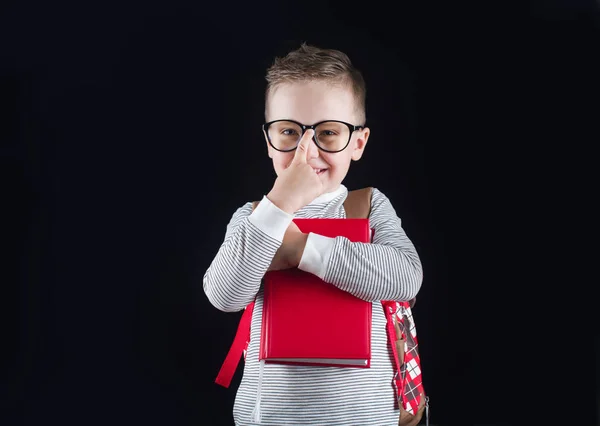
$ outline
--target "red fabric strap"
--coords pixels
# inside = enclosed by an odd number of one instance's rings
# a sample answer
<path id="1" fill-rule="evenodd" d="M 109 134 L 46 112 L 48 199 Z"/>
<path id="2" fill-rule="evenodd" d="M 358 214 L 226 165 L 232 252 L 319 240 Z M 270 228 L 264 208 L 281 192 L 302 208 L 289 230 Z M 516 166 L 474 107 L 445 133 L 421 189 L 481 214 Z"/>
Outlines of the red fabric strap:
<path id="1" fill-rule="evenodd" d="M 232 345 L 220 370 L 215 381 L 218 384 L 226 388 L 228 388 L 238 366 L 240 359 L 242 356 L 246 343 L 249 339 L 254 302 L 252 302 L 246 307 L 242 316 Z"/>
<path id="2" fill-rule="evenodd" d="M 395 343 L 397 339 L 393 318 L 396 312 L 396 302 L 392 301 L 382 301 L 387 321 L 388 338 L 392 349 L 396 373 L 395 378 L 396 390 L 396 398 L 398 399 L 402 393 L 403 387 L 403 382 L 401 374 L 401 368 Z"/>

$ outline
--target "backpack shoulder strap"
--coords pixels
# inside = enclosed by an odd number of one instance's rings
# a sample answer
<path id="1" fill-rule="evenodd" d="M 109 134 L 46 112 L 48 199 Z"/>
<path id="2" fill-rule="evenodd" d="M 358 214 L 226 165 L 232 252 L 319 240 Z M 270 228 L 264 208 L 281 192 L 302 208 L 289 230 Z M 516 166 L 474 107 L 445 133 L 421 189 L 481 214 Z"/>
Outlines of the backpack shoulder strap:
<path id="1" fill-rule="evenodd" d="M 346 199 L 344 202 L 344 209 L 346 213 L 346 218 L 368 218 L 371 210 L 372 187 L 367 187 L 365 188 L 349 191 Z"/>

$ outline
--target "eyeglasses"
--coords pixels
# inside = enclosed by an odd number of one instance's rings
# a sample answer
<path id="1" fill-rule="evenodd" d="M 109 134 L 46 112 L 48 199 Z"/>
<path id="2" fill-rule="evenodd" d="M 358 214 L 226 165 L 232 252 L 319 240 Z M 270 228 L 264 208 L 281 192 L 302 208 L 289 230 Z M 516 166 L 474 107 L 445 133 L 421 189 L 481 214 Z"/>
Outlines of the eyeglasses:
<path id="1" fill-rule="evenodd" d="M 293 120 L 276 120 L 261 125 L 267 137 L 269 144 L 276 150 L 282 152 L 289 152 L 295 150 L 299 142 L 306 130 L 311 129 L 315 131 L 313 140 L 319 149 L 329 153 L 334 153 L 342 151 L 347 147 L 354 131 L 358 130 L 362 130 L 365 126 L 356 126 L 342 121 L 334 120 L 329 120 L 320 122 L 313 125 L 304 125 Z"/>

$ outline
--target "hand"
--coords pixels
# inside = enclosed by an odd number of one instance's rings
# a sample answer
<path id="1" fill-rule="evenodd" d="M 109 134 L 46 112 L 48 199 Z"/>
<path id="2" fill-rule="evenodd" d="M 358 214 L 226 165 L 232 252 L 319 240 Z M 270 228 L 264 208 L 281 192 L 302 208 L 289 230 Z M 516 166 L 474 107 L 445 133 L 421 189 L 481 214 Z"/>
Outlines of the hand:
<path id="1" fill-rule="evenodd" d="M 415 415 L 410 414 L 402 407 L 402 403 L 399 401 L 400 414 L 398 426 L 416 426 L 420 421 L 422 417 L 425 410 L 425 396 L 422 392 L 420 395 L 421 396 L 420 400 L 419 407 Z"/>
<path id="2" fill-rule="evenodd" d="M 285 233 L 282 244 L 277 251 L 268 269 L 270 271 L 294 268 L 298 266 L 302 257 L 308 234 L 302 233 L 295 223 L 291 222 Z"/>
<path id="3" fill-rule="evenodd" d="M 324 188 L 323 184 L 311 166 L 307 163 L 308 151 L 308 147 L 312 140 L 314 133 L 313 129 L 308 129 L 304 134 L 298 145 L 292 161 L 288 167 L 278 176 L 271 191 L 267 194 L 267 198 L 280 209 L 292 214 L 312 201 L 324 192 Z"/>

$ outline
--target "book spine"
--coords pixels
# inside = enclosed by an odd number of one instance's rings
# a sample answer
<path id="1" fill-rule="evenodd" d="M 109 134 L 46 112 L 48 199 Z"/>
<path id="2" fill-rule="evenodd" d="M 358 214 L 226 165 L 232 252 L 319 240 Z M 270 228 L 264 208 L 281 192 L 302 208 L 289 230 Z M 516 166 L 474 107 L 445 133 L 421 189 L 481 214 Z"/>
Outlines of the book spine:
<path id="1" fill-rule="evenodd" d="M 269 336 L 269 332 L 268 328 L 269 320 L 268 322 L 269 316 L 268 314 L 269 310 L 269 306 L 268 302 L 270 298 L 268 294 L 270 287 L 267 283 L 267 279 L 263 279 L 263 285 L 264 291 L 263 304 L 262 315 L 261 332 L 259 354 L 259 361 L 267 359 Z"/>

